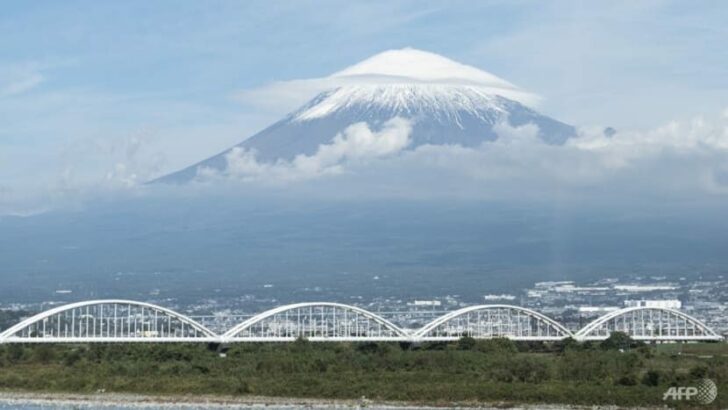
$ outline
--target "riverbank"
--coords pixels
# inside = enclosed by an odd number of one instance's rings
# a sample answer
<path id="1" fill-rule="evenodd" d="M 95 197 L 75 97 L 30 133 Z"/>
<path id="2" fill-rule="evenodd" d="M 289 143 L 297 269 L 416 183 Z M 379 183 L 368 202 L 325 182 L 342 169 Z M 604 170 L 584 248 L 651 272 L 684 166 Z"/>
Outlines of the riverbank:
<path id="1" fill-rule="evenodd" d="M 253 396 L 238 397 L 230 396 L 201 396 L 179 395 L 175 396 L 114 393 L 79 394 L 65 393 L 4 392 L 0 392 L 0 410 L 3 406 L 26 405 L 54 408 L 114 408 L 163 409 L 189 409 L 222 410 L 263 408 L 270 409 L 359 409 L 364 408 L 402 410 L 440 410 L 448 408 L 475 408 L 489 410 L 503 409 L 524 410 L 549 410 L 568 409 L 572 410 L 625 409 L 612 406 L 581 406 L 546 404 L 517 405 L 505 403 L 480 403 L 468 402 L 443 404 L 438 406 L 425 406 L 403 402 L 372 401 L 364 398 L 357 400 L 333 400 L 302 398 L 284 398 Z M 651 410 L 663 407 L 632 407 L 633 410 Z"/>
<path id="2" fill-rule="evenodd" d="M 402 403 L 374 402 L 365 399 L 355 400 L 334 400 L 303 398 L 290 398 L 251 396 L 173 395 L 149 395 L 118 393 L 95 393 L 91 394 L 20 392 L 0 392 L 0 404 L 12 403 L 40 405 L 69 406 L 79 406 L 93 408 L 116 407 L 120 406 L 133 408 L 164 409 L 172 408 L 193 409 L 200 408 L 211 409 L 244 409 L 265 407 L 270 408 L 359 408 L 374 405 L 380 408 L 406 409 L 411 408 L 423 409 L 427 407 L 418 407 Z"/>

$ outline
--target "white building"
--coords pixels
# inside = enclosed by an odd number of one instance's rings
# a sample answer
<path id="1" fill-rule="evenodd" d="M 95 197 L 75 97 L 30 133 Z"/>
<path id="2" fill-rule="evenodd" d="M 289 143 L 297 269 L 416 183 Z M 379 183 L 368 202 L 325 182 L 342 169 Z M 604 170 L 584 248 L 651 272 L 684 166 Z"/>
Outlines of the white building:
<path id="1" fill-rule="evenodd" d="M 681 301 L 676 299 L 669 300 L 625 300 L 624 303 L 625 307 L 640 307 L 657 308 L 680 309 L 682 305 Z"/>
<path id="2" fill-rule="evenodd" d="M 494 301 L 501 300 L 514 301 L 516 298 L 516 296 L 507 294 L 498 294 L 500 295 L 492 294 L 488 294 L 483 297 L 485 301 Z"/>
<path id="3" fill-rule="evenodd" d="M 620 308 L 608 306 L 607 307 L 597 306 L 580 306 L 578 309 L 579 313 L 588 314 L 603 314 L 618 310 Z"/>
<path id="4" fill-rule="evenodd" d="M 414 306 L 428 306 L 432 307 L 441 306 L 441 302 L 436 300 L 415 300 L 414 302 Z"/>
<path id="5" fill-rule="evenodd" d="M 675 286 L 670 284 L 660 284 L 658 285 L 615 285 L 614 289 L 618 291 L 631 292 L 646 292 L 665 291 L 669 291 L 679 289 Z"/>

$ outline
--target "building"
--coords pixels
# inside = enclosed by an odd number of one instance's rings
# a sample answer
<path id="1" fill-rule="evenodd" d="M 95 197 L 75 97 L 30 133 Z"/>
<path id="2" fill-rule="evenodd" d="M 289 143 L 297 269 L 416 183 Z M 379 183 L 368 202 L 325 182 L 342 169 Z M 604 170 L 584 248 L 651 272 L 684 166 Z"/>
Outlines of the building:
<path id="1" fill-rule="evenodd" d="M 657 308 L 680 309 L 682 305 L 681 301 L 676 299 L 671 299 L 667 300 L 624 300 L 624 307 L 646 307 Z"/>

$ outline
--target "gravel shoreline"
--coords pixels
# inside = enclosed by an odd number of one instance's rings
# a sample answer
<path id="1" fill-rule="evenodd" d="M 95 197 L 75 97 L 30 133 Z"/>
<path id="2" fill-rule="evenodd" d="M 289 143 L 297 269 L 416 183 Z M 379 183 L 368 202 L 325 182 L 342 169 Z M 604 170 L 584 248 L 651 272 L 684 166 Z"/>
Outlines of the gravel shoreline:
<path id="1" fill-rule="evenodd" d="M 403 410 L 442 409 L 450 408 L 513 409 L 533 410 L 540 409 L 548 410 L 567 409 L 605 409 L 615 410 L 621 408 L 614 406 L 580 406 L 535 404 L 527 405 L 511 405 L 504 403 L 454 403 L 435 406 L 417 405 L 412 403 L 372 401 L 363 398 L 359 400 L 339 400 L 296 398 L 284 398 L 253 396 L 240 397 L 195 395 L 161 396 L 115 393 L 80 394 L 68 393 L 0 392 L 0 409 L 14 405 L 67 407 L 72 408 L 112 408 L 116 407 L 158 409 L 247 409 L 256 408 L 279 409 L 296 409 L 300 408 L 319 409 L 359 409 L 363 408 Z M 646 410 L 651 408 L 638 408 Z"/>
<path id="2" fill-rule="evenodd" d="M 0 407 L 10 405 L 62 406 L 92 408 L 124 407 L 158 409 L 177 408 L 188 409 L 203 408 L 207 409 L 294 408 L 361 408 L 363 403 L 355 401 L 279 398 L 250 396 L 242 397 L 204 396 L 197 395 L 159 396 L 116 393 L 81 394 L 63 393 L 6 392 L 1 392 L 0 397 Z M 407 408 L 407 406 L 398 406 L 395 408 Z"/>

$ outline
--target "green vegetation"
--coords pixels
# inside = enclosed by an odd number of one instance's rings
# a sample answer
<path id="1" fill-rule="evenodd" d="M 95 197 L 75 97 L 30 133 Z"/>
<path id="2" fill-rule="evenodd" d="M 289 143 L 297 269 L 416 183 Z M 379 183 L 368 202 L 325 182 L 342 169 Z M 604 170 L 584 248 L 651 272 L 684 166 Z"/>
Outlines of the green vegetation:
<path id="1" fill-rule="evenodd" d="M 0 345 L 0 390 L 15 391 L 76 392 L 125 392 L 159 394 L 205 394 L 356 399 L 365 396 L 370 399 L 406 401 L 433 404 L 488 402 L 510 402 L 591 404 L 688 406 L 688 402 L 664 402 L 661 397 L 669 386 L 689 386 L 705 376 L 717 382 L 720 394 L 714 404 L 700 408 L 728 408 L 728 344 L 707 344 L 644 346 L 618 334 L 603 343 L 578 343 L 572 340 L 552 344 L 536 343 L 515 343 L 505 339 L 479 340 L 464 338 L 458 342 L 415 345 L 388 343 L 311 343 L 304 340 L 283 344 L 234 344 L 223 358 L 213 349 L 197 344 L 123 344 L 55 345 Z"/>

